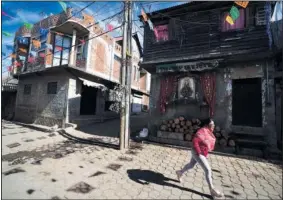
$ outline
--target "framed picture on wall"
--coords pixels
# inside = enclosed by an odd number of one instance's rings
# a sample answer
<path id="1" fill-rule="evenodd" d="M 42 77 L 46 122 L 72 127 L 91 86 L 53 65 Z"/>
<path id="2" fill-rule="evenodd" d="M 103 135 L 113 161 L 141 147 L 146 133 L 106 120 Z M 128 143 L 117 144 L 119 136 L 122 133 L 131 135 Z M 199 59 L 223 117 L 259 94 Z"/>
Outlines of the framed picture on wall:
<path id="1" fill-rule="evenodd" d="M 193 77 L 185 77 L 181 79 L 180 79 L 178 83 L 178 99 L 191 99 L 195 100 L 196 96 L 196 91 L 195 78 Z"/>

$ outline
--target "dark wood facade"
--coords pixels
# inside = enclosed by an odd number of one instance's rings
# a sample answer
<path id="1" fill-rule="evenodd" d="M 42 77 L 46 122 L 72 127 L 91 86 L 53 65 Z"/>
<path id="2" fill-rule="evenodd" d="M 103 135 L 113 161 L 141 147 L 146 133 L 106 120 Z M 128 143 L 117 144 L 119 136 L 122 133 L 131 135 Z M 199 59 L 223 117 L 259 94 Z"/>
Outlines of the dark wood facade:
<path id="1" fill-rule="evenodd" d="M 234 2 L 193 2 L 182 5 L 155 12 L 149 15 L 154 25 L 168 24 L 169 34 L 169 40 L 161 42 L 156 42 L 154 33 L 146 23 L 144 29 L 144 57 L 143 66 L 152 72 L 155 72 L 153 64 L 167 63 L 184 61 L 207 60 L 211 59 L 224 58 L 223 62 L 247 60 L 270 57 L 273 54 L 269 47 L 269 40 L 266 32 L 265 17 L 262 13 L 264 9 L 265 2 L 250 2 L 248 6 L 244 11 L 245 17 L 244 28 L 222 32 L 222 24 L 225 20 L 224 16 L 230 9 Z"/>

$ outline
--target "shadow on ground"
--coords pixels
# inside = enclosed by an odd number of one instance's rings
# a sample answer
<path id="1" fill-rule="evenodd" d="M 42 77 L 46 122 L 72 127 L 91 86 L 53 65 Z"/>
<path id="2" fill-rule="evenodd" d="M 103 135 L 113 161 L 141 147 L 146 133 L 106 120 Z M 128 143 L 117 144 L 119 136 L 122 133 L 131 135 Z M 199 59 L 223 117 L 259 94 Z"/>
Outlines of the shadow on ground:
<path id="1" fill-rule="evenodd" d="M 153 183 L 159 185 L 171 187 L 180 189 L 181 190 L 191 192 L 206 198 L 211 199 L 212 199 L 211 195 L 203 194 L 205 193 L 200 192 L 187 188 L 171 183 L 172 182 L 178 183 L 178 181 L 176 180 L 165 177 L 163 174 L 155 172 L 148 170 L 132 169 L 127 171 L 128 175 L 131 180 L 136 182 L 140 184 L 147 185 L 151 183 Z"/>
<path id="2" fill-rule="evenodd" d="M 119 145 L 111 144 L 104 142 L 102 141 L 104 140 L 96 139 L 92 139 L 92 140 L 80 138 L 78 137 L 76 137 L 68 133 L 64 130 L 62 130 L 58 131 L 59 134 L 64 137 L 74 142 L 79 143 L 87 144 L 91 145 L 95 145 L 105 147 L 116 149 L 120 148 L 119 147 Z"/>

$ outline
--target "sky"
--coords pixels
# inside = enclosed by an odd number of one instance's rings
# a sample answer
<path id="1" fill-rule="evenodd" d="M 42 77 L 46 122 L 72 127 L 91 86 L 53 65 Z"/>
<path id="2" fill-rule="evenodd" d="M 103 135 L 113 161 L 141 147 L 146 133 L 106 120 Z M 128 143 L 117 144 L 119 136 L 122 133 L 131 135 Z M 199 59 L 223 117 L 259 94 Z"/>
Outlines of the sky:
<path id="1" fill-rule="evenodd" d="M 3 2 L 2 0 L 1 5 L 2 11 L 12 17 L 12 19 L 2 14 L 2 31 L 4 31 L 13 34 L 9 37 L 2 35 L 2 39 L 1 52 L 7 55 L 2 57 L 2 59 L 12 53 L 8 49 L 7 51 L 6 45 L 13 45 L 14 35 L 17 29 L 18 29 L 22 26 L 24 21 L 33 24 L 53 14 L 57 14 L 63 11 L 61 5 L 56 1 L 23 1 Z M 83 11 L 93 16 L 99 21 L 113 15 L 118 12 L 122 10 L 123 6 L 122 1 L 109 2 L 105 1 L 99 1 L 94 3 Z M 140 8 L 142 4 L 146 12 L 151 12 L 185 3 L 186 2 L 178 2 L 174 1 L 170 2 L 165 2 L 147 1 L 145 2 L 135 2 L 135 5 L 138 5 L 137 9 L 133 13 L 135 21 L 133 25 L 133 32 L 138 32 L 139 37 L 142 43 L 143 41 L 143 31 L 141 27 L 137 27 L 142 25 L 137 19 L 141 13 Z M 68 7 L 79 9 L 80 10 L 94 1 L 65 1 Z M 11 59 L 9 58 L 2 61 L 2 78 L 7 75 L 7 67 L 11 65 Z M 121 21 L 119 18 L 110 19 L 104 22 L 109 23 L 115 27 L 121 25 Z M 111 34 L 114 36 L 119 36 L 118 32 Z"/>

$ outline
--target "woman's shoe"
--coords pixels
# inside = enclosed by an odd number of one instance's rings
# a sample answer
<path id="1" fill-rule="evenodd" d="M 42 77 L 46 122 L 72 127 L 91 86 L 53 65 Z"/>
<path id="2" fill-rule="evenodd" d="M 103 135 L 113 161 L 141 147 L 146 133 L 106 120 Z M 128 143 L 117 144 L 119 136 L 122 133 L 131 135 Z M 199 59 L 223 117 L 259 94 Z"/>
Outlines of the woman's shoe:
<path id="1" fill-rule="evenodd" d="M 214 198 L 215 197 L 220 198 L 224 196 L 224 194 L 223 193 L 218 191 L 219 190 L 213 189 L 211 189 L 210 192 L 211 192 L 211 196 Z"/>
<path id="2" fill-rule="evenodd" d="M 182 175 L 181 171 L 177 170 L 179 171 L 176 171 L 176 174 L 178 179 L 181 184 L 182 180 L 182 178 L 181 180 Z"/>

